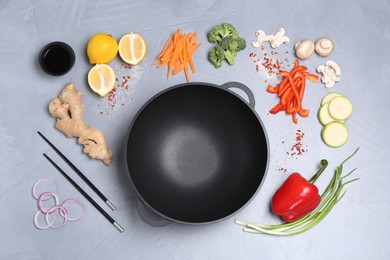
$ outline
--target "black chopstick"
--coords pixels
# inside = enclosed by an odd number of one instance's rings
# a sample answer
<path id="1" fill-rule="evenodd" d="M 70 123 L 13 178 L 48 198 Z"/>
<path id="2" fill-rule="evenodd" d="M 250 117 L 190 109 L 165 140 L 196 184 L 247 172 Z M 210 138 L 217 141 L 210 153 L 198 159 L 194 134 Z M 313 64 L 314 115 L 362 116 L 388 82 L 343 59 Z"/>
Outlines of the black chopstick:
<path id="1" fill-rule="evenodd" d="M 49 140 L 39 131 L 36 132 L 45 140 L 70 167 L 79 175 L 81 179 L 83 179 L 98 196 L 114 211 L 117 208 L 97 189 L 94 185 L 69 159 L 68 160 L 65 156 L 65 155 L 60 152 Z"/>
<path id="2" fill-rule="evenodd" d="M 117 229 L 121 232 L 125 231 L 124 230 L 113 218 L 96 203 L 80 186 L 75 182 L 52 160 L 44 153 L 43 154 L 48 161 L 67 179 L 86 199 L 101 213 L 114 225 L 116 229 Z"/>

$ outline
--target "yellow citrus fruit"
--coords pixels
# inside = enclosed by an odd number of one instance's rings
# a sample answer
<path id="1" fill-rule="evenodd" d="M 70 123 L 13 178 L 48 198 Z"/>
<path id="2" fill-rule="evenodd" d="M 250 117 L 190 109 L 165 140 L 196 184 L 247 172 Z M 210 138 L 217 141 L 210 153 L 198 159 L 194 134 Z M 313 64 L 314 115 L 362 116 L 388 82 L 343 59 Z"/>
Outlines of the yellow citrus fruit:
<path id="1" fill-rule="evenodd" d="M 88 74 L 88 83 L 91 88 L 94 92 L 98 94 L 102 97 L 104 97 L 111 91 L 112 91 L 115 85 L 116 79 L 115 73 L 114 71 L 109 65 L 105 64 L 97 64 L 91 68 Z"/>
<path id="2" fill-rule="evenodd" d="M 138 34 L 134 33 L 130 33 L 125 35 L 120 39 L 119 44 L 119 54 L 122 59 L 127 63 L 132 65 L 136 65 L 142 61 L 146 55 L 146 42 L 142 36 Z"/>
<path id="3" fill-rule="evenodd" d="M 89 60 L 91 64 L 104 64 L 108 63 L 113 60 L 116 56 L 118 52 L 118 45 L 116 39 L 111 35 L 103 33 L 99 33 L 94 35 L 90 40 L 87 47 L 87 53 Z"/>

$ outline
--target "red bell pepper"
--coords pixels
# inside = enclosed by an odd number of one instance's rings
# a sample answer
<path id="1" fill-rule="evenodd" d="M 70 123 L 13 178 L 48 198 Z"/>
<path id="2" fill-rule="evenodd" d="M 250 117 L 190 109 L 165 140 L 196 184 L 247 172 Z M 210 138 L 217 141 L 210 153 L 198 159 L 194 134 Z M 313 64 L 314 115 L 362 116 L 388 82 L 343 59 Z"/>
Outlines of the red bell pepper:
<path id="1" fill-rule="evenodd" d="M 282 185 L 275 193 L 272 199 L 272 203 L 271 204 L 273 212 L 281 217 L 284 221 L 288 222 L 292 222 L 306 215 L 314 210 L 319 204 L 321 200 L 319 193 L 318 188 L 313 184 L 325 169 L 327 165 L 327 161 L 323 160 L 321 169 L 308 181 L 304 178 L 297 172 L 291 174 Z"/>
<path id="2" fill-rule="evenodd" d="M 310 183 L 298 173 L 292 173 L 287 179 L 279 189 L 277 190 L 272 199 L 272 209 L 274 213 L 282 217 L 283 220 L 287 222 L 291 222 L 296 220 L 311 212 L 319 205 L 320 201 L 320 196 L 318 192 L 318 188 L 314 185 Z"/>

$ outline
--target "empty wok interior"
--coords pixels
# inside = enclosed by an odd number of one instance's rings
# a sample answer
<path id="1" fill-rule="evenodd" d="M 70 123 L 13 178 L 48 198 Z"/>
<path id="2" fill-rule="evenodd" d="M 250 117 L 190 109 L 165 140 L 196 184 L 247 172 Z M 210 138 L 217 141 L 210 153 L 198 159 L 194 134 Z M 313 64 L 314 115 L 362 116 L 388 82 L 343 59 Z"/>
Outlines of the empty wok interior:
<path id="1" fill-rule="evenodd" d="M 268 154 L 266 137 L 260 121 L 250 107 L 241 99 L 229 92 L 218 88 L 202 85 L 191 85 L 171 89 L 161 94 L 150 101 L 138 114 L 131 127 L 127 147 L 127 162 L 131 180 L 140 198 L 148 205 L 158 213 L 169 219 L 181 222 L 198 223 L 209 222 L 223 218 L 237 211 L 250 200 L 260 186 L 266 170 Z"/>

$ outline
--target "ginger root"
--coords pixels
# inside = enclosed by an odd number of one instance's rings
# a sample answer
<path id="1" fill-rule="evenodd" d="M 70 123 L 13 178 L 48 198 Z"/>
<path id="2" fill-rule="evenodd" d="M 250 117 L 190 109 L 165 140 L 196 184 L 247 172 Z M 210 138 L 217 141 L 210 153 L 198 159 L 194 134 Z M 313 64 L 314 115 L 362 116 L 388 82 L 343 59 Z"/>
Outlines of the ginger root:
<path id="1" fill-rule="evenodd" d="M 94 159 L 100 159 L 108 166 L 112 161 L 112 153 L 108 146 L 102 131 L 98 129 L 90 127 L 86 124 L 83 118 L 84 108 L 82 101 L 82 92 L 75 89 L 75 83 L 69 83 L 63 90 L 59 97 L 54 99 L 49 105 L 49 111 L 51 115 L 57 119 L 55 127 L 62 132 L 69 138 L 74 137 L 78 137 L 78 143 L 84 145 L 84 152 Z"/>

